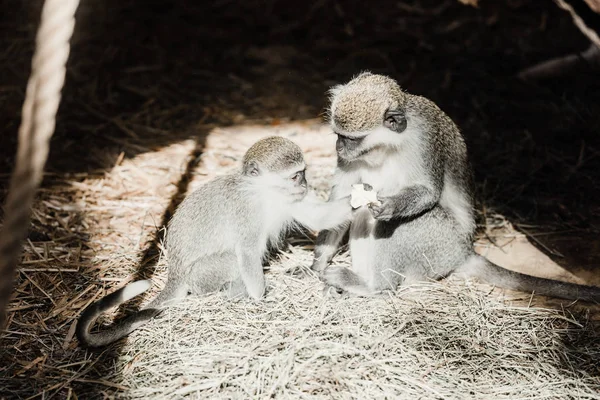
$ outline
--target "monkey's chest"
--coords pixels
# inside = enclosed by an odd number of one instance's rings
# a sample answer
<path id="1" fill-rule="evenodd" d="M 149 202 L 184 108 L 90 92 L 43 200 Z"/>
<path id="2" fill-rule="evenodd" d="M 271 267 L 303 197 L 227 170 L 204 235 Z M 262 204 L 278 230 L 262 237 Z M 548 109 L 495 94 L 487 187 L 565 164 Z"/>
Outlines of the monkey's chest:
<path id="1" fill-rule="evenodd" d="M 396 194 L 405 187 L 409 186 L 410 182 L 410 170 L 406 167 L 402 165 L 389 164 L 385 164 L 378 168 L 366 169 L 360 172 L 359 179 L 359 183 L 370 184 L 380 197 L 390 196 Z"/>
<path id="2" fill-rule="evenodd" d="M 263 240 L 275 247 L 279 245 L 283 234 L 291 223 L 292 221 L 289 217 L 289 213 L 285 211 L 285 208 L 280 208 L 276 206 L 267 212 L 264 213 L 261 219 L 261 226 L 264 233 Z"/>

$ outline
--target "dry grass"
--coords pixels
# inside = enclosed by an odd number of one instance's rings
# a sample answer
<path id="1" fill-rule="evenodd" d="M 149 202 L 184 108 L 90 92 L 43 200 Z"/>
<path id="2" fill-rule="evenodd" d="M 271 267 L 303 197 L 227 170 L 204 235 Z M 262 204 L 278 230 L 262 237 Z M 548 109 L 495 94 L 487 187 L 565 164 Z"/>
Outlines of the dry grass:
<path id="1" fill-rule="evenodd" d="M 292 246 L 270 265 L 267 274 L 270 285 L 266 298 L 262 302 L 230 301 L 219 295 L 192 298 L 168 311 L 145 328 L 135 332 L 121 351 L 111 381 L 128 388 L 123 394 L 124 398 L 166 397 L 219 398 L 415 398 L 599 398 L 600 382 L 597 360 L 600 355 L 600 338 L 595 324 L 585 314 L 526 306 L 530 296 L 517 295 L 512 301 L 502 302 L 488 290 L 456 283 L 426 284 L 373 299 L 340 296 L 334 293 L 324 293 L 324 288 L 316 276 L 294 277 L 287 272 L 311 262 L 312 240 L 300 237 L 292 240 Z M 315 120 L 304 124 L 287 124 L 278 128 L 244 127 L 216 130 L 206 140 L 208 158 L 204 165 L 226 164 L 225 159 L 239 159 L 247 146 L 262 136 L 274 133 L 290 137 L 303 146 L 309 165 L 309 181 L 321 194 L 326 190 L 333 166 L 333 138 Z M 163 257 L 157 268 L 158 287 L 164 283 L 167 262 Z M 345 253 L 336 258 L 336 262 L 349 266 L 349 256 Z"/>
<path id="2" fill-rule="evenodd" d="M 129 387 L 124 398 L 177 398 L 186 394 L 196 398 L 337 398 L 374 399 L 378 398 L 513 399 L 600 398 L 597 360 L 600 355 L 600 341 L 597 330 L 583 317 L 548 309 L 511 306 L 478 289 L 455 282 L 448 284 L 425 284 L 372 299 L 342 298 L 323 293 L 322 286 L 316 277 L 297 279 L 286 274 L 287 269 L 309 262 L 310 254 L 306 249 L 296 247 L 272 267 L 268 276 L 272 288 L 260 304 L 246 301 L 231 302 L 218 295 L 191 299 L 165 312 L 163 316 L 132 335 L 119 360 L 117 382 Z"/>
<path id="3" fill-rule="evenodd" d="M 368 398 L 410 397 L 433 398 L 554 398 L 558 397 L 598 398 L 600 379 L 596 361 L 600 355 L 600 337 L 588 315 L 577 312 L 528 307 L 529 296 L 515 299 L 516 306 L 500 301 L 488 290 L 456 283 L 426 284 L 370 300 L 325 293 L 316 276 L 296 277 L 285 272 L 311 261 L 312 239 L 300 235 L 292 239 L 290 248 L 273 261 L 267 273 L 270 286 L 264 302 L 228 301 L 218 294 L 187 300 L 134 334 L 114 353 L 115 348 L 99 353 L 81 351 L 73 337 L 74 320 L 88 303 L 141 276 L 150 276 L 155 282 L 150 298 L 165 284 L 167 265 L 165 258 L 146 254 L 161 226 L 160 219 L 197 144 L 186 141 L 119 162 L 110 172 L 66 185 L 52 193 L 43 193 L 35 211 L 35 226 L 56 226 L 51 246 L 28 243 L 20 283 L 11 308 L 11 327 L 2 342 L 13 348 L 1 383 L 15 393 L 32 394 L 29 384 L 47 396 L 68 396 L 74 388 L 80 397 L 117 393 L 123 398 L 178 398 L 182 396 L 221 398 L 277 397 Z M 274 133 L 292 138 L 303 147 L 309 164 L 308 181 L 324 196 L 334 165 L 333 136 L 316 120 L 270 127 L 253 125 L 214 129 L 206 138 L 200 164 L 189 173 L 189 191 L 216 175 L 236 167 L 245 149 L 259 138 Z M 68 247 L 78 227 L 89 233 L 84 248 Z M 348 254 L 342 254 L 335 261 L 348 266 Z M 101 317 L 103 323 L 111 323 L 114 314 Z"/>

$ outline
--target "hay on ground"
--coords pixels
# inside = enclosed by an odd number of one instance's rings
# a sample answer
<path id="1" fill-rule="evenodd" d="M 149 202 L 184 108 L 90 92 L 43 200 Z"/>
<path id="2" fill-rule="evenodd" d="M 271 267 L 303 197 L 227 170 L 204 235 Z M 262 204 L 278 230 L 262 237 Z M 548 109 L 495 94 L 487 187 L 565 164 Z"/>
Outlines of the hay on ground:
<path id="1" fill-rule="evenodd" d="M 480 289 L 454 282 L 438 284 L 423 284 L 375 298 L 344 297 L 323 291 L 323 286 L 314 275 L 300 279 L 285 273 L 296 266 L 309 264 L 311 255 L 306 247 L 296 245 L 269 269 L 269 293 L 262 302 L 230 301 L 219 295 L 192 298 L 174 307 L 131 336 L 118 362 L 118 383 L 129 388 L 124 397 L 133 399 L 190 397 L 218 399 L 241 398 L 273 398 L 374 399 L 378 398 L 513 399 L 600 398 L 599 366 L 600 342 L 596 329 L 585 317 L 548 309 L 517 306 L 502 302 Z"/>

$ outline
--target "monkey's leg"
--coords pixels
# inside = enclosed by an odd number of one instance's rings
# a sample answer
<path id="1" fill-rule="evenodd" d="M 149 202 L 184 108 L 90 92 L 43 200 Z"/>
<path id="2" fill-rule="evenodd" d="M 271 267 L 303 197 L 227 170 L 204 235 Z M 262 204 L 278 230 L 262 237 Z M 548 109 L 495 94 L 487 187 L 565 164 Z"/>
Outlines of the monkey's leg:
<path id="1" fill-rule="evenodd" d="M 258 300 L 262 297 L 265 291 L 265 281 L 262 263 L 262 256 L 255 248 L 249 249 L 240 249 L 238 252 L 238 263 L 241 281 L 242 281 L 249 296 L 254 299 Z"/>
<path id="2" fill-rule="evenodd" d="M 246 287 L 240 276 L 238 278 L 231 281 L 225 284 L 223 289 L 226 291 L 226 294 L 229 299 L 236 299 L 249 297 Z"/>
<path id="3" fill-rule="evenodd" d="M 342 266 L 328 266 L 323 272 L 323 280 L 329 285 L 343 290 L 356 295 L 365 296 L 372 296 L 377 293 L 365 283 L 364 280 L 350 269 Z"/>
<path id="4" fill-rule="evenodd" d="M 373 279 L 370 283 L 375 290 L 396 289 L 399 284 L 403 286 L 425 281 L 434 281 L 446 277 L 472 253 L 472 245 L 470 237 L 460 230 L 452 214 L 441 206 L 436 206 L 431 211 L 409 221 L 402 221 L 378 222 L 374 234 L 375 254 Z"/>
<path id="5" fill-rule="evenodd" d="M 344 236 L 350 227 L 348 226 L 333 230 L 325 230 L 320 232 L 317 238 L 315 246 L 315 253 L 313 263 L 311 269 L 318 272 L 325 270 L 325 269 L 336 253 Z"/>

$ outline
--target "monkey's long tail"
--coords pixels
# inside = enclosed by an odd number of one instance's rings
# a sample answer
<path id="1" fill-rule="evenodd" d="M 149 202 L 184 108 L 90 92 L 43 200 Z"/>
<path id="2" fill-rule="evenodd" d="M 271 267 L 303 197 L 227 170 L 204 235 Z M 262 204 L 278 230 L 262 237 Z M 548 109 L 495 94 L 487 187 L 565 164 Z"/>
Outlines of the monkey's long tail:
<path id="1" fill-rule="evenodd" d="M 107 329 L 97 333 L 90 333 L 89 329 L 100 315 L 108 310 L 121 304 L 141 294 L 150 288 L 151 284 L 150 280 L 140 280 L 132 283 L 116 291 L 87 307 L 83 312 L 76 326 L 76 334 L 78 339 L 81 344 L 87 347 L 98 347 L 107 345 L 124 337 L 147 322 L 160 313 L 161 309 L 153 308 L 143 309 Z"/>
<path id="2" fill-rule="evenodd" d="M 474 255 L 463 265 L 456 272 L 462 276 L 476 278 L 499 287 L 553 297 L 556 297 L 573 300 L 580 300 L 597 303 L 600 303 L 600 287 L 581 285 L 560 281 L 536 277 L 509 270 L 495 264 L 483 257 L 478 255 Z"/>

